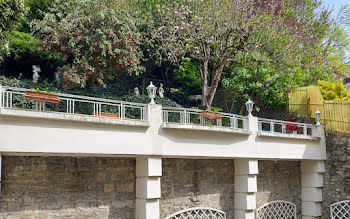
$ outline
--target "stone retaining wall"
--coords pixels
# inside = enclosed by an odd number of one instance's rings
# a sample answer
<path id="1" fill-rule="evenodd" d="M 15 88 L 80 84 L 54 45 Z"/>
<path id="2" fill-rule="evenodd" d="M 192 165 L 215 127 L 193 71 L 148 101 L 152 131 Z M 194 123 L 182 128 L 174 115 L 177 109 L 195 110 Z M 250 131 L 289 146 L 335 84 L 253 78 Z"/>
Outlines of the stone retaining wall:
<path id="1" fill-rule="evenodd" d="M 346 137 L 334 135 L 329 135 L 326 137 L 327 141 L 327 159 L 325 162 L 325 166 L 326 172 L 324 175 L 324 181 L 323 198 L 322 209 L 324 218 L 330 218 L 329 209 L 332 203 L 344 200 L 350 200 L 350 137 Z"/>
<path id="2" fill-rule="evenodd" d="M 276 162 L 272 161 L 265 161 L 261 160 L 259 163 L 259 174 L 257 175 L 258 191 L 256 197 L 257 207 L 258 207 L 268 202 L 278 200 L 282 200 L 289 201 L 296 204 L 299 217 L 301 214 L 301 177 L 300 162 L 292 161 L 280 161 Z"/>
<path id="3" fill-rule="evenodd" d="M 134 219 L 135 209 L 135 159 L 113 158 L 80 158 L 58 157 L 8 157 L 4 156 L 2 162 L 2 194 L 0 200 L 0 218 L 19 219 L 49 219 L 53 218 L 68 219 L 81 219 L 85 218 L 104 219 Z"/>
<path id="4" fill-rule="evenodd" d="M 162 199 L 160 200 L 161 218 L 163 218 L 171 214 L 184 209 L 199 206 L 209 207 L 225 211 L 228 219 L 232 219 L 234 210 L 234 160 L 203 160 L 181 159 L 163 159 L 163 175 L 161 179 L 162 195 Z"/>

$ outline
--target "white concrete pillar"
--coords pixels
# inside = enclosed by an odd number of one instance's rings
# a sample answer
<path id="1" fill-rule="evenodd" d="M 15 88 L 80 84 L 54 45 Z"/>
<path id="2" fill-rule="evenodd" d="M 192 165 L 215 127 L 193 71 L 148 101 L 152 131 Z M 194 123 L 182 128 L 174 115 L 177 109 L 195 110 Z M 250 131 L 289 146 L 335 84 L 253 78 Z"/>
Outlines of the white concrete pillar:
<path id="1" fill-rule="evenodd" d="M 310 219 L 321 218 L 322 214 L 321 207 L 322 198 L 323 178 L 323 174 L 325 171 L 324 161 L 314 161 L 306 160 L 301 162 L 301 195 L 302 219 Z"/>
<path id="2" fill-rule="evenodd" d="M 234 216 L 235 219 L 255 219 L 254 211 L 256 208 L 256 200 L 257 184 L 258 164 L 258 160 L 244 159 L 235 159 L 234 163 L 235 169 L 235 184 L 234 188 L 235 192 L 234 197 L 234 205 L 235 209 Z"/>
<path id="3" fill-rule="evenodd" d="M 248 125 L 249 131 L 251 131 L 253 133 L 257 133 L 259 131 L 258 128 L 258 117 L 252 116 L 248 116 Z"/>
<path id="4" fill-rule="evenodd" d="M 162 174 L 162 161 L 160 157 L 142 157 L 136 159 L 136 219 L 160 219 L 159 199 L 161 198 L 161 187 L 160 178 Z"/>

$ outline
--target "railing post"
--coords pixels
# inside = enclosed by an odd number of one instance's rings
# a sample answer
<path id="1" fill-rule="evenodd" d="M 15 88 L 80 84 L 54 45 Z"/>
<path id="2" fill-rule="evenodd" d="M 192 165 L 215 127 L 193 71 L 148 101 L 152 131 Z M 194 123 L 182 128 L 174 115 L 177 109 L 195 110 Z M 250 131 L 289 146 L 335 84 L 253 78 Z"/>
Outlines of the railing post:
<path id="1" fill-rule="evenodd" d="M 67 99 L 67 113 L 70 114 L 74 114 L 75 108 L 75 100 L 69 99 Z M 96 115 L 96 109 L 98 104 L 94 103 L 94 115 Z"/>
<path id="2" fill-rule="evenodd" d="M 2 85 L 0 83 L 0 107 L 4 107 L 4 102 L 3 98 L 4 90 Z"/>
<path id="3" fill-rule="evenodd" d="M 270 123 L 270 132 L 272 132 L 273 134 L 274 130 L 274 122 L 272 120 Z"/>
<path id="4" fill-rule="evenodd" d="M 186 124 L 190 124 L 190 114 L 191 116 L 190 112 L 187 112 L 186 115 Z"/>
<path id="5" fill-rule="evenodd" d="M 233 128 L 234 128 L 234 117 L 230 117 L 230 127 Z"/>
<path id="6" fill-rule="evenodd" d="M 9 99 L 10 106 L 8 107 L 12 108 L 13 104 L 13 93 L 10 93 L 10 101 Z"/>
<path id="7" fill-rule="evenodd" d="M 307 133 L 307 126 L 305 124 L 303 127 L 303 135 L 305 135 L 306 137 Z"/>
<path id="8" fill-rule="evenodd" d="M 262 121 L 258 121 L 258 131 L 262 131 Z"/>
<path id="9" fill-rule="evenodd" d="M 163 113 L 163 121 L 164 123 L 168 123 L 168 111 L 164 110 L 162 111 Z"/>
<path id="10" fill-rule="evenodd" d="M 124 106 L 122 102 L 121 104 L 121 116 L 120 114 L 121 119 L 125 119 L 125 104 Z"/>
<path id="11" fill-rule="evenodd" d="M 221 127 L 222 125 L 222 119 L 217 119 L 217 126 Z"/>
<path id="12" fill-rule="evenodd" d="M 284 123 L 282 123 L 282 133 L 286 133 L 286 124 Z"/>
<path id="13" fill-rule="evenodd" d="M 180 113 L 180 123 L 185 124 L 186 124 L 186 110 L 182 111 Z"/>
<path id="14" fill-rule="evenodd" d="M 9 105 L 9 91 L 5 92 L 6 94 L 6 106 L 8 109 Z"/>
<path id="15" fill-rule="evenodd" d="M 142 113 L 142 119 L 143 121 L 147 121 L 148 120 L 147 113 L 148 108 L 146 107 L 142 107 L 142 111 L 143 115 Z"/>

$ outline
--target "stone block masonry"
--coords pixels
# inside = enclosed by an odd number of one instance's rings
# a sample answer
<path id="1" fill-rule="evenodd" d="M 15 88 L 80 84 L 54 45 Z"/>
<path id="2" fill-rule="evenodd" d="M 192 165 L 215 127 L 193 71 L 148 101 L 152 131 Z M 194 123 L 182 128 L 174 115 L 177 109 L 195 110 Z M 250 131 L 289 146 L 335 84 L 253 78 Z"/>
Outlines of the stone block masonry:
<path id="1" fill-rule="evenodd" d="M 205 160 L 183 159 L 163 159 L 162 162 L 163 172 L 161 180 L 161 192 L 162 196 L 160 201 L 161 219 L 171 214 L 183 209 L 200 206 L 205 207 L 209 207 L 225 211 L 228 219 L 232 219 L 234 211 L 234 160 Z"/>
<path id="2" fill-rule="evenodd" d="M 135 159 L 123 158 L 83 158 L 61 157 L 21 157 L 3 156 L 2 163 L 2 193 L 0 199 L 0 218 L 19 219 L 51 219 L 55 218 L 66 219 L 83 219 L 87 218 L 102 219 L 135 219 Z"/>
<path id="3" fill-rule="evenodd" d="M 284 200 L 289 201 L 297 205 L 297 213 L 300 218 L 301 212 L 301 177 L 300 162 L 292 161 L 267 161 L 259 160 L 259 173 L 257 176 L 258 191 L 256 195 L 257 208 L 264 204 L 271 201 L 280 200 Z"/>
<path id="4" fill-rule="evenodd" d="M 327 141 L 327 159 L 325 162 L 325 167 L 326 171 L 324 175 L 324 180 L 323 197 L 322 208 L 323 218 L 330 218 L 329 208 L 331 204 L 339 201 L 346 200 L 350 200 L 350 137 L 334 135 L 329 134 L 326 139 Z"/>

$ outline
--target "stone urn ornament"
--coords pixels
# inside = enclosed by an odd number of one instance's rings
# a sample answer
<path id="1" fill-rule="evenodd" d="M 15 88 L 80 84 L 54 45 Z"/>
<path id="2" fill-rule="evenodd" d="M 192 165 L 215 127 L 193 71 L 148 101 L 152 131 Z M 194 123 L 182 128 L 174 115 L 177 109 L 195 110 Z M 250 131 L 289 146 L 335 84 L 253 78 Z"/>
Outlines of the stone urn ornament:
<path id="1" fill-rule="evenodd" d="M 135 96 L 140 96 L 140 93 L 138 87 L 136 87 L 135 86 L 134 91 Z"/>
<path id="2" fill-rule="evenodd" d="M 160 87 L 158 89 L 158 93 L 160 97 L 160 98 L 164 98 L 164 90 L 163 85 L 164 84 L 160 83 Z"/>
<path id="3" fill-rule="evenodd" d="M 36 66 L 37 65 L 33 65 L 32 67 L 33 71 L 32 69 L 33 74 L 33 78 L 32 82 L 36 84 L 36 82 L 37 84 L 40 77 L 39 72 L 41 72 L 40 65 Z"/>
<path id="4" fill-rule="evenodd" d="M 58 72 L 56 72 L 55 75 L 55 82 L 58 87 L 61 83 L 61 80 Z"/>

